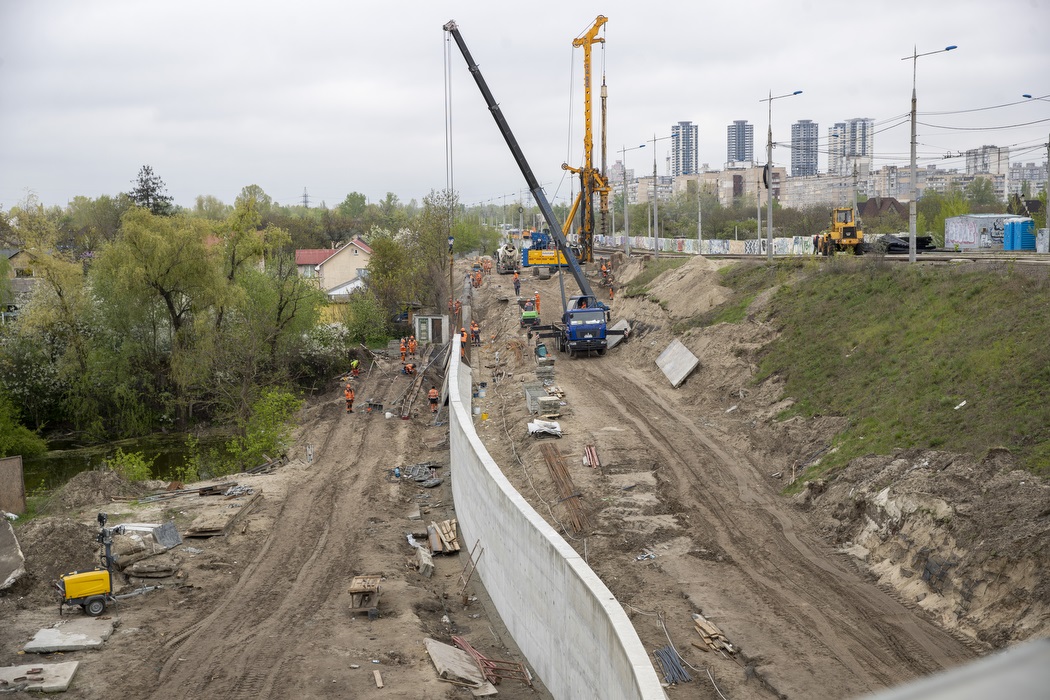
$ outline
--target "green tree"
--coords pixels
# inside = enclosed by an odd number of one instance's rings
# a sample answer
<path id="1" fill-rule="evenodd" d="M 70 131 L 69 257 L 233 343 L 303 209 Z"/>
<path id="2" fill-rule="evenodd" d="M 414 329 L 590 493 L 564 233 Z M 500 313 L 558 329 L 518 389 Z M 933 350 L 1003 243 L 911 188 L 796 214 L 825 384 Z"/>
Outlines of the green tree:
<path id="1" fill-rule="evenodd" d="M 207 221 L 183 216 L 159 217 L 142 208 L 135 208 L 124 216 L 122 237 L 102 249 L 92 270 L 93 287 L 109 309 L 109 320 L 113 328 L 124 327 L 138 339 L 153 343 L 161 361 L 154 391 L 174 391 L 180 424 L 185 425 L 191 415 L 193 403 L 209 381 L 211 369 L 210 338 L 205 328 L 214 323 L 209 315 L 228 284 L 204 242 L 212 229 Z"/>
<path id="2" fill-rule="evenodd" d="M 5 395 L 0 392 L 0 457 L 20 455 L 25 457 L 43 454 L 47 449 L 46 441 L 20 423 L 14 403 Z"/>
<path id="3" fill-rule="evenodd" d="M 268 458 L 275 458 L 285 453 L 290 443 L 292 428 L 290 422 L 295 413 L 301 408 L 302 402 L 290 393 L 280 389 L 266 389 L 251 408 L 250 415 L 238 425 L 238 436 L 227 444 L 227 452 L 229 456 L 226 467 L 227 474 L 260 465 Z"/>
<path id="4" fill-rule="evenodd" d="M 224 219 L 229 215 L 231 208 L 212 195 L 198 195 L 195 200 L 194 208 L 191 215 L 215 221 L 220 221 Z"/>
<path id="5" fill-rule="evenodd" d="M 978 176 L 973 179 L 967 186 L 965 190 L 965 196 L 975 211 L 990 213 L 997 209 L 1001 209 L 1002 205 L 997 198 L 995 194 L 993 181 L 990 178 Z"/>
<path id="6" fill-rule="evenodd" d="M 376 297 L 369 290 L 357 290 L 351 294 L 347 303 L 343 307 L 342 321 L 347 330 L 348 342 L 355 344 L 364 344 L 369 347 L 386 342 L 387 336 L 386 316 Z"/>
<path id="7" fill-rule="evenodd" d="M 154 173 L 152 167 L 148 165 L 143 165 L 138 174 L 137 179 L 132 181 L 135 186 L 128 195 L 135 205 L 146 209 L 154 215 L 170 215 L 173 211 L 173 198 L 166 193 L 166 186 L 162 179 Z"/>

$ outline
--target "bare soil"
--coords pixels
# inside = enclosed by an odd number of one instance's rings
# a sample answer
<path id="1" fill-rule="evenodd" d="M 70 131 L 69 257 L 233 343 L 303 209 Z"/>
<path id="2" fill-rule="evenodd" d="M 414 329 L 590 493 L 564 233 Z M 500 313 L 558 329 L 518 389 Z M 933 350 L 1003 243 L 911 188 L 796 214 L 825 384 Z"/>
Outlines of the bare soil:
<path id="1" fill-rule="evenodd" d="M 1043 481 L 1011 469 L 1009 455 L 994 453 L 984 461 L 961 455 L 907 453 L 857 460 L 834 481 L 813 485 L 795 498 L 780 495 L 794 471 L 822 452 L 844 418 L 774 420 L 790 401 L 775 380 L 754 384 L 755 356 L 776 334 L 754 314 L 744 323 L 690 331 L 680 338 L 700 359 L 699 368 L 675 390 L 654 363 L 672 337 L 671 325 L 724 301 L 714 264 L 698 258 L 654 283 L 649 297 L 613 301 L 614 317 L 632 319 L 636 333 L 604 358 L 556 359 L 554 383 L 564 391 L 559 447 L 583 502 L 586 521 L 581 532 L 566 531 L 567 513 L 534 439 L 527 437 L 522 382 L 535 381 L 536 357 L 518 321 L 509 277 L 490 276 L 473 296 L 485 343 L 470 360 L 487 386 L 477 430 L 512 482 L 591 564 L 628 611 L 647 650 L 673 644 L 693 669 L 694 682 L 667 689 L 671 698 L 847 698 L 930 673 L 1047 630 L 1047 487 Z M 308 402 L 290 463 L 272 474 L 231 478 L 263 491 L 261 503 L 226 536 L 187 541 L 173 552 L 180 570 L 164 590 L 129 599 L 110 611 L 121 625 L 102 650 L 63 655 L 83 661 L 70 697 L 233 698 L 468 698 L 469 692 L 439 681 L 422 645 L 426 635 L 446 642 L 459 633 L 490 657 L 522 660 L 475 580 L 462 590 L 463 555 L 436 558 L 434 577 L 426 580 L 413 569 L 407 535 L 427 522 L 455 517 L 447 477 L 447 445 L 420 395 L 408 421 L 362 412 L 365 397 L 388 406 L 409 386 L 395 358 L 380 358 L 359 381 L 357 413 L 346 415 L 339 386 Z M 36 629 L 59 619 L 47 579 L 93 561 L 94 513 L 108 509 L 111 523 L 175 520 L 182 530 L 206 499 L 193 496 L 148 505 L 108 500 L 125 492 L 106 492 L 94 500 L 18 527 L 31 577 L 0 599 L 0 664 L 18 663 L 18 650 Z M 349 612 L 349 580 L 358 573 L 384 576 L 379 618 Z M 700 650 L 690 615 L 697 611 L 718 625 L 739 650 L 734 658 Z M 391 475 L 392 468 L 426 461 L 439 463 L 446 483 L 427 490 Z M 542 281 L 524 274 L 522 292 L 540 291 L 545 321 L 558 306 L 558 279 Z M 498 687 L 504 698 L 547 697 L 539 678 L 536 690 L 507 680 Z M 583 466 L 584 446 L 595 445 L 602 466 Z M 621 283 L 640 267 L 634 260 L 617 271 Z M 377 690 L 371 670 L 381 670 L 385 688 Z M 406 517 L 419 504 L 423 523 Z"/>

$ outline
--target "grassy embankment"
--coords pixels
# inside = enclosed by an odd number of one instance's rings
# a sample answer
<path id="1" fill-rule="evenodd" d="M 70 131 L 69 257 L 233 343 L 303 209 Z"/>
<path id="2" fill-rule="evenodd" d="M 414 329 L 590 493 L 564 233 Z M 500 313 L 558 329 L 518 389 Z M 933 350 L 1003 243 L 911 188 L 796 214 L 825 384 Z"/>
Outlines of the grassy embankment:
<path id="1" fill-rule="evenodd" d="M 805 478 L 820 476 L 865 453 L 887 454 L 896 448 L 933 448 L 982 455 L 992 447 L 1007 447 L 1031 472 L 1050 476 L 1050 268 L 1004 264 L 995 265 L 907 265 L 886 263 L 875 257 L 857 259 L 842 257 L 822 264 L 810 260 L 780 261 L 772 267 L 752 262 L 721 269 L 722 283 L 734 291 L 733 298 L 689 326 L 742 321 L 749 303 L 763 290 L 779 285 L 763 317 L 778 328 L 782 335 L 764 351 L 756 382 L 777 374 L 785 379 L 785 394 L 798 401 L 785 415 L 835 415 L 849 418 L 849 428 L 832 439 L 834 448 Z"/>

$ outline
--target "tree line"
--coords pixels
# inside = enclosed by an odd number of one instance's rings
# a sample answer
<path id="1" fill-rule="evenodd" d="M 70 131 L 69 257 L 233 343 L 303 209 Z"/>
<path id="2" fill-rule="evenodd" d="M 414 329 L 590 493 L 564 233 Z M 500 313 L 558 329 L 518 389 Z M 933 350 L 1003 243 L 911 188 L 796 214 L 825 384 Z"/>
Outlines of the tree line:
<path id="1" fill-rule="evenodd" d="M 495 248 L 496 233 L 457 216 L 455 198 L 444 192 L 429 194 L 422 206 L 401 204 L 393 193 L 375 205 L 353 192 L 334 210 L 278 207 L 257 185 L 246 186 L 231 206 L 202 195 L 192 209 L 173 206 L 159 177 L 144 166 L 131 192 L 94 199 L 78 197 L 66 207 L 44 207 L 33 196 L 0 214 L 0 248 L 16 248 L 29 257 L 34 284 L 29 298 L 19 299 L 18 319 L 0 328 L 0 455 L 39 452 L 41 433 L 71 433 L 88 442 L 140 436 L 163 430 L 185 431 L 201 425 L 224 425 L 242 437 L 228 449 L 248 464 L 259 449 L 251 447 L 251 426 L 294 410 L 297 397 L 338 375 L 361 343 L 382 344 L 395 330 L 393 316 L 407 300 L 443 309 L 448 295 L 448 234 L 455 235 L 457 252 Z M 313 281 L 298 274 L 295 249 L 330 247 L 360 236 L 373 249 L 365 287 L 323 315 L 329 300 Z M 6 271 L 0 260 L 0 298 L 13 299 Z"/>

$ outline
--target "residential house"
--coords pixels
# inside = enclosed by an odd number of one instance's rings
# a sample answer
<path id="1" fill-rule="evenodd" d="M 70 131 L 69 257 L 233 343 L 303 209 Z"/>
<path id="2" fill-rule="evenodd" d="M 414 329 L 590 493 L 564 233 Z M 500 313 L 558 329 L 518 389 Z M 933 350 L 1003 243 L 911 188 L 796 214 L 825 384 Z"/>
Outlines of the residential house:
<path id="1" fill-rule="evenodd" d="M 36 281 L 33 268 L 34 260 L 32 254 L 20 249 L 0 249 L 0 258 L 6 260 L 8 265 L 5 283 L 0 284 L 0 323 L 9 321 L 17 318 L 19 308 L 28 298 Z"/>
<path id="2" fill-rule="evenodd" d="M 301 249 L 296 251 L 296 263 L 300 276 L 315 280 L 319 287 L 334 301 L 341 300 L 363 284 L 372 250 L 364 241 L 357 237 L 337 248 L 327 249 Z"/>

